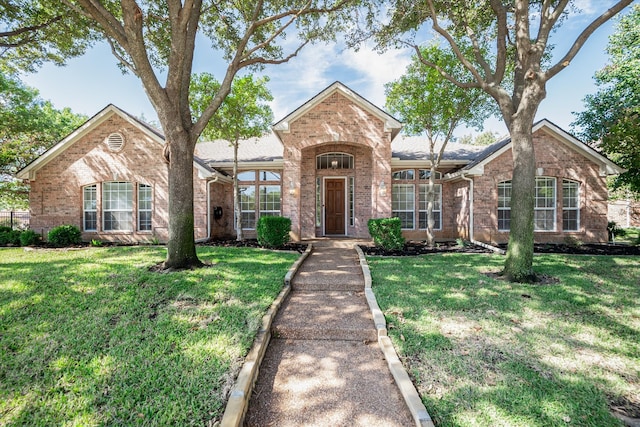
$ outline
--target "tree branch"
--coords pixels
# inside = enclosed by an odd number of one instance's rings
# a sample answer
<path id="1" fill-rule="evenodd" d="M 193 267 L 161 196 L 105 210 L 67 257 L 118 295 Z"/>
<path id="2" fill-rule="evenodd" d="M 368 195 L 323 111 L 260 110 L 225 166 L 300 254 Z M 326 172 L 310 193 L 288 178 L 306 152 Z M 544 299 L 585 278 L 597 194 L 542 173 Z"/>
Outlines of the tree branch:
<path id="1" fill-rule="evenodd" d="M 27 33 L 34 33 L 41 29 L 49 26 L 62 19 L 62 16 L 57 16 L 43 23 L 36 25 L 23 27 L 8 31 L 0 32 L 0 38 L 9 38 L 18 36 Z M 28 38 L 18 41 L 10 43 L 0 42 L 0 47 L 17 47 L 28 43 L 36 39 L 29 37 Z"/>
<path id="2" fill-rule="evenodd" d="M 569 64 L 595 30 L 622 10 L 627 6 L 633 2 L 633 0 L 622 0 L 606 11 L 596 19 L 588 26 L 583 31 L 574 42 L 574 43 L 562 59 L 543 74 L 546 81 L 548 80 L 557 74 Z"/>

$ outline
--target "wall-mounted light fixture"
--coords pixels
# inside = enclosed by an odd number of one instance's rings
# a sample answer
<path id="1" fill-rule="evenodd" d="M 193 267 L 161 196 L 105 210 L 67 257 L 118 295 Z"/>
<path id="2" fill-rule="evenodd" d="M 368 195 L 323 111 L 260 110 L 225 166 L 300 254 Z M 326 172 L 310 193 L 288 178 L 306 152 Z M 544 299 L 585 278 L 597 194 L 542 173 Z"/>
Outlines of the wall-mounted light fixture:
<path id="1" fill-rule="evenodd" d="M 338 160 L 334 159 L 332 160 L 331 161 L 331 169 L 337 169 L 338 165 Z"/>
<path id="2" fill-rule="evenodd" d="M 290 179 L 289 182 L 289 194 L 293 196 L 294 194 L 295 196 L 295 185 L 292 179 Z"/>
<path id="3" fill-rule="evenodd" d="M 381 181 L 379 187 L 379 193 L 382 197 L 386 196 L 387 192 L 387 190 L 386 185 L 384 181 Z"/>

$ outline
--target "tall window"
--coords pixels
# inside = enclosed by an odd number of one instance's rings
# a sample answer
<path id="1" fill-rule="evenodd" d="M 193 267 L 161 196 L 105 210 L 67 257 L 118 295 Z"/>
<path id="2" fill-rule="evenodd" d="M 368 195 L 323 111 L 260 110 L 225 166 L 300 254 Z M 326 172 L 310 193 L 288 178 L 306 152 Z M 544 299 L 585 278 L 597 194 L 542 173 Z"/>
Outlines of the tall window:
<path id="1" fill-rule="evenodd" d="M 354 227 L 355 223 L 355 177 L 349 177 L 349 225 Z"/>
<path id="2" fill-rule="evenodd" d="M 534 230 L 539 231 L 555 231 L 556 201 L 556 179 L 547 177 L 536 177 L 535 195 L 534 216 Z"/>
<path id="3" fill-rule="evenodd" d="M 563 180 L 563 186 L 562 190 L 563 204 L 562 212 L 563 216 L 563 231 L 579 231 L 579 212 L 580 214 L 579 205 L 580 207 L 579 198 L 579 183 L 574 181 Z"/>
<path id="4" fill-rule="evenodd" d="M 419 229 L 428 229 L 428 224 L 427 210 L 428 202 L 427 195 L 428 189 L 428 184 L 419 184 Z M 434 191 L 433 213 L 434 223 L 434 230 L 438 230 L 442 229 L 441 213 L 442 209 L 442 188 L 441 184 L 434 184 Z"/>
<path id="5" fill-rule="evenodd" d="M 511 181 L 505 181 L 498 183 L 498 231 L 510 231 L 510 210 L 511 188 Z"/>
<path id="6" fill-rule="evenodd" d="M 152 231 L 152 186 L 144 184 L 138 184 L 138 231 Z"/>
<path id="7" fill-rule="evenodd" d="M 412 184 L 393 184 L 392 189 L 392 216 L 397 217 L 401 219 L 402 227 L 404 229 L 414 229 L 415 197 L 415 186 Z"/>
<path id="8" fill-rule="evenodd" d="M 103 231 L 132 231 L 132 207 L 133 209 L 132 184 L 129 182 L 105 182 L 103 185 Z"/>
<path id="9" fill-rule="evenodd" d="M 251 229 L 255 228 L 256 217 L 255 216 L 255 186 L 251 185 L 251 186 L 239 185 L 240 201 L 240 210 L 242 229 Z"/>
<path id="10" fill-rule="evenodd" d="M 83 227 L 85 231 L 97 231 L 97 184 L 89 185 L 83 188 Z"/>
<path id="11" fill-rule="evenodd" d="M 259 213 L 260 217 L 265 216 L 280 216 L 280 206 L 281 194 L 280 186 L 270 185 L 260 185 L 260 194 Z"/>

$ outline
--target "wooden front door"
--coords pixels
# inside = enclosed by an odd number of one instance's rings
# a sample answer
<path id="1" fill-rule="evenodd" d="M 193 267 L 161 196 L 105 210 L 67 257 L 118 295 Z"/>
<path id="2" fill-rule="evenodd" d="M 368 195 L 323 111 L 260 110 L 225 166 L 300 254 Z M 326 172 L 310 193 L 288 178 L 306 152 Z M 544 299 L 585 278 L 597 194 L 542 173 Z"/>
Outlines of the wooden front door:
<path id="1" fill-rule="evenodd" d="M 345 235 L 345 180 L 341 178 L 339 179 L 325 179 L 325 234 L 330 235 Z"/>

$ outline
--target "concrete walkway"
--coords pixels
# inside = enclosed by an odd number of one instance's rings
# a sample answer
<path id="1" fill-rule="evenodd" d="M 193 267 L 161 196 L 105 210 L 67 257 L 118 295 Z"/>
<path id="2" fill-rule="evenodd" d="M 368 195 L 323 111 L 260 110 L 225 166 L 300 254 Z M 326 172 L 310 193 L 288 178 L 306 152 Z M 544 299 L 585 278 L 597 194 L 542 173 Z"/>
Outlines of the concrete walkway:
<path id="1" fill-rule="evenodd" d="M 314 241 L 314 249 L 302 264 L 292 281 L 292 291 L 282 305 L 271 327 L 272 337 L 262 361 L 245 419 L 245 426 L 411 426 L 416 424 L 396 383 L 378 343 L 378 336 L 365 295 L 365 282 L 358 255 L 353 247 L 354 240 Z"/>

